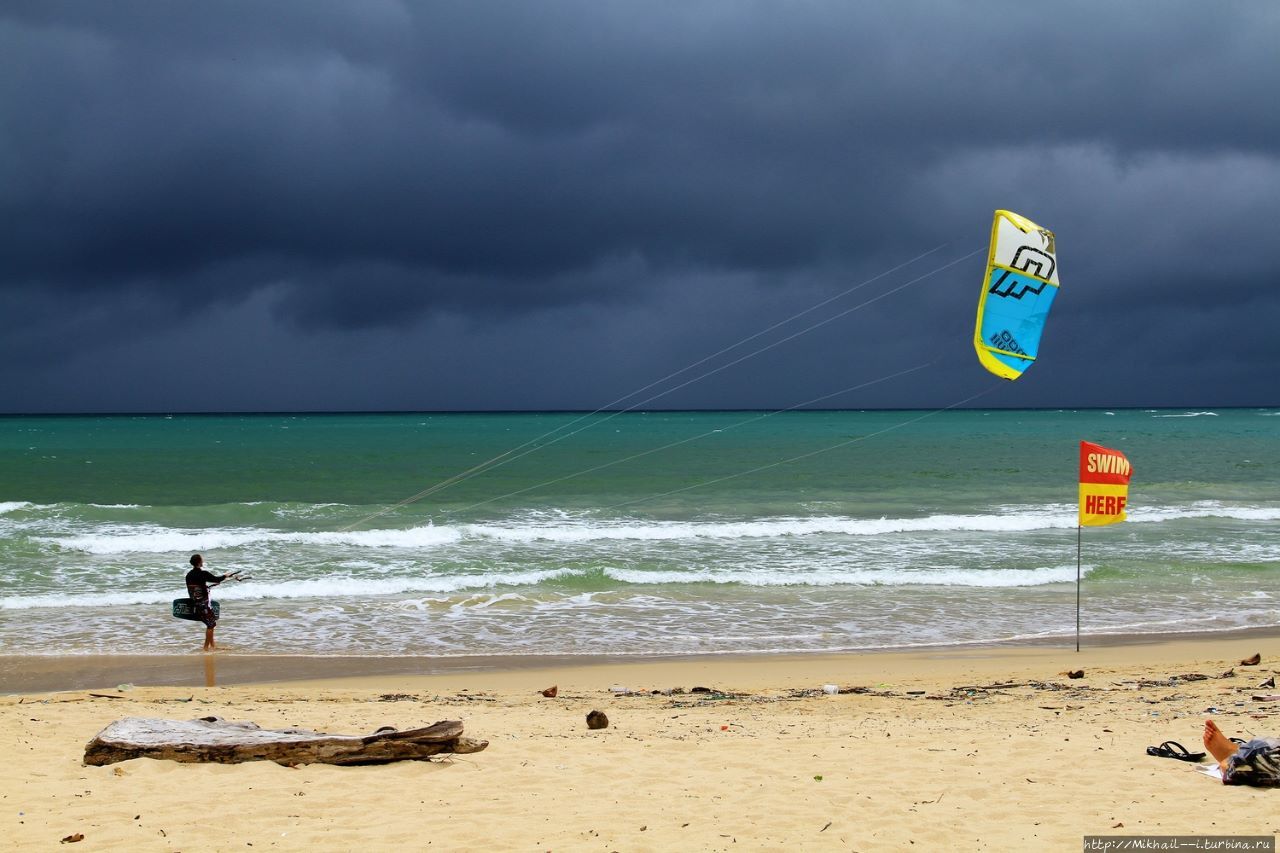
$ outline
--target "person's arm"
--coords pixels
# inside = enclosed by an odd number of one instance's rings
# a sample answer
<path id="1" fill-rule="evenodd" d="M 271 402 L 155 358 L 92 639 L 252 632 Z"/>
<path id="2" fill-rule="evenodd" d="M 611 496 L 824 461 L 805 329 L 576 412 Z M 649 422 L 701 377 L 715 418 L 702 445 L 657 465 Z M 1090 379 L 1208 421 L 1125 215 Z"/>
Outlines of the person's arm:
<path id="1" fill-rule="evenodd" d="M 217 585 L 224 581 L 229 576 L 227 575 L 217 576 L 207 571 L 203 571 L 203 578 L 208 585 L 213 586 Z"/>

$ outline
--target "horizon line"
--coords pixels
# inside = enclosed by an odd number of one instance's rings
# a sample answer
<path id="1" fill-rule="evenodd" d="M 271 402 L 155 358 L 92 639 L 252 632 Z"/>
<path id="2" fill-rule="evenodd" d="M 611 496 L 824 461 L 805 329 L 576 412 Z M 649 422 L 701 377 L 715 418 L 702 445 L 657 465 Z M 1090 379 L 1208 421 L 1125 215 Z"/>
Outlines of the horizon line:
<path id="1" fill-rule="evenodd" d="M 933 406 L 886 406 L 882 407 L 825 407 L 805 408 L 761 407 L 613 409 L 566 408 L 530 409 L 371 409 L 293 410 L 192 410 L 40 412 L 0 412 L 0 418 L 53 417 L 166 417 L 376 415 L 525 415 L 548 414 L 583 415 L 598 414 L 642 414 L 764 412 L 785 413 L 880 412 L 907 412 L 943 410 Z M 1280 404 L 1233 404 L 1223 405 L 1201 404 L 1134 404 L 1130 405 L 1082 405 L 956 407 L 947 411 L 1073 411 L 1204 410 L 1277 409 Z"/>

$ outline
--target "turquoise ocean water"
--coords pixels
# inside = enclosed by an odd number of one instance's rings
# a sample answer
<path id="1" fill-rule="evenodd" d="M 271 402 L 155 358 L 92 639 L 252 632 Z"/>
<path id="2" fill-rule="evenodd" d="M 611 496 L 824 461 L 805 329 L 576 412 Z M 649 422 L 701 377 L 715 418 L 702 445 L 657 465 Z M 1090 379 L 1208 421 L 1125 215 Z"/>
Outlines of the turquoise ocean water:
<path id="1" fill-rule="evenodd" d="M 1280 410 L 1226 409 L 1206 412 L 1176 410 L 714 413 L 266 415 L 0 418 L 0 654 L 186 654 L 199 645 L 201 626 L 169 617 L 191 553 L 202 552 L 214 572 L 241 570 L 253 579 L 220 587 L 220 642 L 239 652 L 324 655 L 655 654 L 873 649 L 1074 636 L 1075 620 L 1077 453 L 1081 438 L 1121 449 L 1135 466 L 1129 523 L 1083 531 L 1083 630 L 1086 635 L 1204 631 L 1280 625 Z M 501 455 L 501 464 L 400 507 L 395 504 Z"/>

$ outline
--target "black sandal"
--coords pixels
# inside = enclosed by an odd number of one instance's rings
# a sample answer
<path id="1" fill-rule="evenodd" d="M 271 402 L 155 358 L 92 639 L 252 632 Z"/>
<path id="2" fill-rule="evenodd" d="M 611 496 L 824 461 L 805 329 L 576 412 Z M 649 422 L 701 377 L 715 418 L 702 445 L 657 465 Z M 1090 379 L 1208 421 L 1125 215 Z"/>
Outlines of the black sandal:
<path id="1" fill-rule="evenodd" d="M 1166 741 L 1157 747 L 1153 746 L 1147 748 L 1147 755 L 1170 758 L 1191 762 L 1199 762 L 1207 755 L 1203 752 L 1192 753 L 1179 743 L 1172 741 Z"/>

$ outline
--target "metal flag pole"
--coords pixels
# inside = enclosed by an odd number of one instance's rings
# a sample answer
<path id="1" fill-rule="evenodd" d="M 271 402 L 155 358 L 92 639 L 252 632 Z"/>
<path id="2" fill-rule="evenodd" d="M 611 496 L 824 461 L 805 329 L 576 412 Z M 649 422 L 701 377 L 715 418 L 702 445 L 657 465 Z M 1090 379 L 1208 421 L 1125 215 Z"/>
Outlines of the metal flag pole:
<path id="1" fill-rule="evenodd" d="M 1080 651 L 1080 616 L 1081 594 L 1081 550 L 1082 526 L 1078 524 L 1077 529 L 1077 584 L 1076 607 L 1076 652 Z"/>

